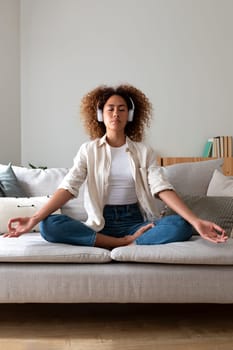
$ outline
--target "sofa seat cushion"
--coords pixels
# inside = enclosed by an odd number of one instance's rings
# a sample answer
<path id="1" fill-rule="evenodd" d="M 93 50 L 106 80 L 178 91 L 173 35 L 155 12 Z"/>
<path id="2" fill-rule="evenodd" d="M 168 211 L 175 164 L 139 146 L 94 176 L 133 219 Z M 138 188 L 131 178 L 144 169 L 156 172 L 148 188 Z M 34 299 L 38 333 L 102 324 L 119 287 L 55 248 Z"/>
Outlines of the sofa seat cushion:
<path id="1" fill-rule="evenodd" d="M 148 263 L 183 264 L 218 265 L 233 265 L 233 239 L 229 238 L 226 243 L 222 243 L 216 244 L 203 239 L 199 236 L 193 236 L 189 241 L 183 242 L 170 243 L 161 245 L 149 245 L 151 246 L 134 245 L 112 249 L 111 255 L 112 259 L 123 262 L 137 262 Z"/>
<path id="2" fill-rule="evenodd" d="M 40 262 L 75 263 L 105 263 L 111 261 L 110 251 L 106 249 L 91 247 L 79 246 L 55 243 L 50 243 L 44 240 L 39 233 L 28 233 L 16 238 L 8 238 L 0 237 L 0 262 Z"/>

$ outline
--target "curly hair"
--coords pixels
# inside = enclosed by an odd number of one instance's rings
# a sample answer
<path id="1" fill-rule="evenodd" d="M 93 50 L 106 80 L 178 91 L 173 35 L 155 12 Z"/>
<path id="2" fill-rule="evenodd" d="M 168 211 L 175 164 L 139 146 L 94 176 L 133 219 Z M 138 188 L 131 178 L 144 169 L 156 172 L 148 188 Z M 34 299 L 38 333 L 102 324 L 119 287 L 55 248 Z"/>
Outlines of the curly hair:
<path id="1" fill-rule="evenodd" d="M 97 108 L 103 110 L 104 105 L 111 96 L 116 95 L 121 96 L 126 102 L 128 109 L 132 108 L 132 103 L 130 99 L 132 99 L 135 106 L 133 122 L 128 122 L 125 128 L 125 134 L 134 141 L 140 142 L 143 139 L 145 126 L 149 127 L 152 116 L 152 104 L 143 92 L 133 86 L 125 84 L 126 85 L 120 85 L 116 87 L 112 87 L 104 85 L 99 86 L 85 95 L 84 96 L 81 101 L 80 111 L 84 126 L 91 139 L 101 138 L 106 132 L 106 128 L 103 122 L 98 122 L 97 117 Z"/>

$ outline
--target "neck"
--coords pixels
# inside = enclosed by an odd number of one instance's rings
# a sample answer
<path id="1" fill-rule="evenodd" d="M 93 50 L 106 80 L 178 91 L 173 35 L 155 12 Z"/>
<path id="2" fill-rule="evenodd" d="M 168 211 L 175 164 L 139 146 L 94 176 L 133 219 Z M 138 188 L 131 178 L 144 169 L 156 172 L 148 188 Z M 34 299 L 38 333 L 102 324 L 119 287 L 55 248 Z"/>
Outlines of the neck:
<path id="1" fill-rule="evenodd" d="M 125 144 L 126 140 L 126 136 L 124 135 L 108 135 L 108 133 L 106 138 L 109 145 L 113 147 L 120 147 Z"/>

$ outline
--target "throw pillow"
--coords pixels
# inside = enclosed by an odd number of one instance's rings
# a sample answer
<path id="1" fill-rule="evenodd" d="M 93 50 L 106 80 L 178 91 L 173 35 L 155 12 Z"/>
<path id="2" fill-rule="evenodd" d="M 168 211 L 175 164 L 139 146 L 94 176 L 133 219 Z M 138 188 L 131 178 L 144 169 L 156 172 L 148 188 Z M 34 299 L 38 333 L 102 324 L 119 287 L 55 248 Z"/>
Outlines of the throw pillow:
<path id="1" fill-rule="evenodd" d="M 181 195 L 181 197 L 188 207 L 200 218 L 214 222 L 225 230 L 228 236 L 231 237 L 233 236 L 233 197 L 217 197 L 199 196 L 185 195 Z M 169 207 L 165 211 L 165 215 L 171 215 L 175 213 Z M 194 235 L 198 233 L 194 230 Z"/>
<path id="2" fill-rule="evenodd" d="M 58 187 L 61 183 L 64 177 L 67 173 L 69 169 L 67 168 L 49 168 L 44 170 L 38 168 L 32 169 L 25 167 L 15 166 L 11 166 L 16 176 L 18 181 L 26 194 L 27 197 L 38 197 L 45 196 L 53 194 Z M 74 198 L 69 201 L 61 208 L 61 212 L 66 215 L 70 216 L 74 218 L 82 221 L 86 221 L 87 217 L 86 211 L 84 207 L 84 186 L 82 185 L 80 189 L 78 198 Z M 7 166 L 3 164 L 0 164 L 0 172 L 6 170 Z"/>
<path id="3" fill-rule="evenodd" d="M 10 164 L 6 167 L 2 169 L 0 169 L 0 196 L 3 197 L 3 196 L 8 197 L 25 197 L 26 195 L 22 188 L 21 187 L 14 172 L 12 168 L 11 163 L 8 163 Z"/>
<path id="4" fill-rule="evenodd" d="M 216 169 L 214 172 L 211 180 L 208 187 L 207 194 L 209 196 L 232 196 L 233 198 L 233 176 L 226 176 Z"/>
<path id="5" fill-rule="evenodd" d="M 49 200 L 50 196 L 45 196 L 41 197 L 20 198 L 4 197 L 0 198 L 0 234 L 8 232 L 8 227 L 7 227 L 9 219 L 16 217 L 24 217 L 31 216 L 37 211 Z M 39 225 L 37 225 L 33 228 L 33 232 L 39 232 Z M 60 209 L 54 213 L 61 213 Z"/>
<path id="6" fill-rule="evenodd" d="M 170 183 L 173 185 L 177 192 L 185 194 L 200 195 L 206 195 L 209 183 L 216 168 L 220 170 L 223 164 L 223 159 L 214 159 L 212 160 L 202 161 L 196 162 L 180 163 L 167 166 L 164 167 L 164 173 Z"/>

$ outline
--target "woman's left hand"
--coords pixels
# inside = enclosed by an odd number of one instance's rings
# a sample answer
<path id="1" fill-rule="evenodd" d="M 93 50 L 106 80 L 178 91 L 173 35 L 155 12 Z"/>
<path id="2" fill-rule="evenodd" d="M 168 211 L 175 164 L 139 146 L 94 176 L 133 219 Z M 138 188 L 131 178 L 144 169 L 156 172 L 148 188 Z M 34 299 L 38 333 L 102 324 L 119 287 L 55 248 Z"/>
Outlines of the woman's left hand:
<path id="1" fill-rule="evenodd" d="M 209 241 L 216 243 L 225 243 L 228 238 L 225 231 L 219 226 L 212 222 L 204 220 L 198 219 L 194 224 L 193 222 L 193 226 L 198 233 L 199 233 L 201 237 Z"/>

